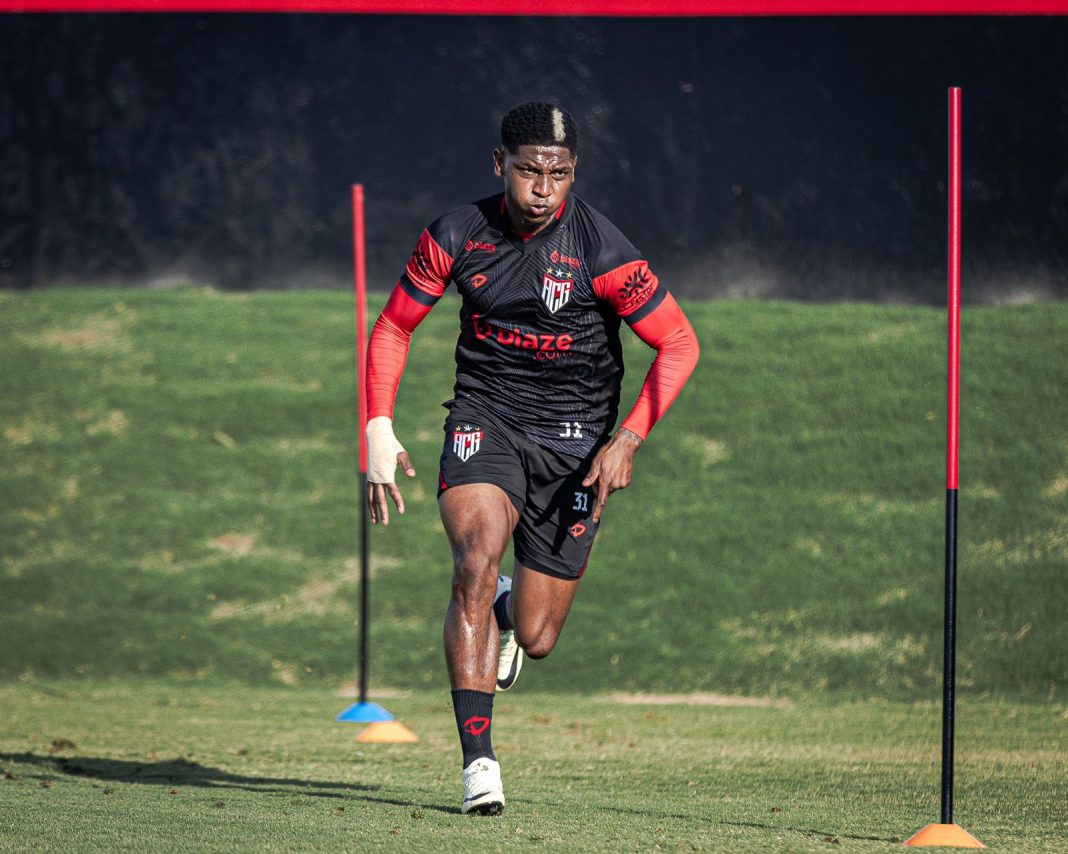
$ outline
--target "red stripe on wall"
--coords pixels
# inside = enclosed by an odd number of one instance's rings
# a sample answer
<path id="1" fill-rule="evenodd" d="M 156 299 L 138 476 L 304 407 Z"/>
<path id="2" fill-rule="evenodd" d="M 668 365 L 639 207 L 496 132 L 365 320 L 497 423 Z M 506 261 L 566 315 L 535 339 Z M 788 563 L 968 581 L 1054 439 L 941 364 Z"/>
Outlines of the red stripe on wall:
<path id="1" fill-rule="evenodd" d="M 276 12 L 384 14 L 665 17 L 856 16 L 877 15 L 1068 15 L 1068 0 L 0 0 L 0 12 Z"/>

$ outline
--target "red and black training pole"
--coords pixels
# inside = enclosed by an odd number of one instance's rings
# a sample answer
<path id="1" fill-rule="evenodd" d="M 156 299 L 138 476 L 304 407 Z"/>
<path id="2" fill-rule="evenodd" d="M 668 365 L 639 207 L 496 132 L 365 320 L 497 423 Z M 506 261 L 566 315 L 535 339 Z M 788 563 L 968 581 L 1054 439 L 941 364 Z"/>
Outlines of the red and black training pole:
<path id="1" fill-rule="evenodd" d="M 359 663 L 359 703 L 365 704 L 367 700 L 367 655 L 369 636 L 369 524 L 366 499 L 368 482 L 367 475 L 367 453 L 365 433 L 367 418 L 366 387 L 366 356 L 367 344 L 365 237 L 364 210 L 364 190 L 362 184 L 352 186 L 353 221 L 355 319 L 355 342 L 357 373 L 356 392 L 359 500 L 360 512 L 360 632 Z"/>
<path id="2" fill-rule="evenodd" d="M 357 722 L 370 724 L 356 740 L 385 742 L 418 741 L 417 737 L 380 705 L 367 700 L 368 679 L 369 609 L 369 510 L 367 505 L 368 467 L 365 431 L 367 419 L 366 384 L 367 329 L 364 192 L 363 184 L 354 184 L 352 189 L 353 252 L 354 268 L 356 392 L 356 421 L 360 518 L 360 587 L 358 677 L 358 700 L 336 716 L 338 722 Z"/>
<path id="3" fill-rule="evenodd" d="M 376 704 L 367 702 L 369 626 L 369 522 L 366 502 L 367 484 L 367 456 L 365 430 L 367 418 L 366 395 L 366 356 L 367 342 L 365 241 L 364 234 L 364 187 L 356 183 L 352 188 L 352 201 L 356 381 L 356 428 L 360 517 L 360 588 L 358 674 L 358 701 L 336 717 L 338 721 L 372 722 L 378 720 L 392 720 L 392 715 Z"/>
<path id="4" fill-rule="evenodd" d="M 946 492 L 944 652 L 943 681 L 942 760 L 941 824 L 930 824 L 906 841 L 906 845 L 924 847 L 960 847 L 979 848 L 986 847 L 953 821 L 955 681 L 957 563 L 957 522 L 959 470 L 960 359 L 961 231 L 961 88 L 949 88 L 948 103 L 948 227 L 947 232 L 948 346 Z"/>
<path id="5" fill-rule="evenodd" d="M 953 799 L 956 623 L 957 516 L 959 475 L 960 342 L 961 189 L 960 88 L 951 88 L 949 94 L 949 113 L 948 250 L 948 357 L 945 588 L 943 702 L 941 823 L 952 824 Z"/>

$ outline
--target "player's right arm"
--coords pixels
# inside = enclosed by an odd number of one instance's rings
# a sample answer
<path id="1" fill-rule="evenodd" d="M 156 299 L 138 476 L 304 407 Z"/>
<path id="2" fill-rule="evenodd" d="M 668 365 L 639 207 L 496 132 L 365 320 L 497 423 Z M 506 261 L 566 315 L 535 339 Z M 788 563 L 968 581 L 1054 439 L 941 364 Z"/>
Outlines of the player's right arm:
<path id="1" fill-rule="evenodd" d="M 373 327 L 368 347 L 366 392 L 368 407 L 366 434 L 368 458 L 368 504 L 372 522 L 389 525 L 388 494 L 400 514 L 404 513 L 403 497 L 395 481 L 395 471 L 398 464 L 407 476 L 412 478 L 416 474 L 407 453 L 394 435 L 392 423 L 395 400 L 409 350 L 412 333 L 444 292 L 450 276 L 452 259 L 433 238 L 429 230 L 425 229 L 386 305 Z"/>

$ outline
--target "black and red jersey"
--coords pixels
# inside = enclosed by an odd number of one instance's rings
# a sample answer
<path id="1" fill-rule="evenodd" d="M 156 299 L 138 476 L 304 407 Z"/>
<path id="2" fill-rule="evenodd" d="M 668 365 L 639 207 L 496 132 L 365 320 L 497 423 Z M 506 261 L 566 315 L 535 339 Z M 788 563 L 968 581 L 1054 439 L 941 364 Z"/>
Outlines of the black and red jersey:
<path id="1" fill-rule="evenodd" d="M 551 225 L 527 239 L 510 229 L 501 194 L 447 213 L 425 230 L 372 331 L 368 349 L 367 394 L 369 417 L 391 417 L 413 332 L 452 283 L 462 298 L 456 356 L 455 403 L 473 403 L 541 445 L 583 458 L 616 421 L 623 367 L 619 329 L 621 319 L 657 353 L 635 403 L 621 426 L 643 439 L 677 397 L 697 363 L 700 348 L 690 322 L 638 252 L 606 218 L 572 195 Z"/>
<path id="2" fill-rule="evenodd" d="M 452 283 L 462 299 L 456 354 L 455 401 L 474 403 L 544 447 L 583 457 L 616 422 L 623 366 L 619 327 L 621 318 L 633 324 L 654 310 L 667 294 L 638 251 L 604 216 L 572 194 L 549 226 L 527 239 L 510 230 L 501 193 L 446 213 L 423 232 L 398 284 L 413 301 L 431 307 Z"/>

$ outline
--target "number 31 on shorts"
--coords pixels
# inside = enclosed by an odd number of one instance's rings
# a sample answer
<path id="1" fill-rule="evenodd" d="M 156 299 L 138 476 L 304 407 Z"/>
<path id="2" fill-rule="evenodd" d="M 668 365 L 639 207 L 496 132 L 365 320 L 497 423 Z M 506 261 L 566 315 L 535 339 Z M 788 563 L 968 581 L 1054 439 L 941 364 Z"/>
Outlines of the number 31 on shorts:
<path id="1" fill-rule="evenodd" d="M 588 505 L 589 493 L 585 492 L 574 492 L 574 500 L 573 509 L 579 511 L 588 512 Z"/>

